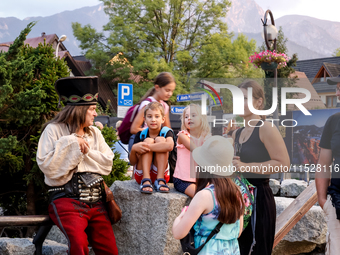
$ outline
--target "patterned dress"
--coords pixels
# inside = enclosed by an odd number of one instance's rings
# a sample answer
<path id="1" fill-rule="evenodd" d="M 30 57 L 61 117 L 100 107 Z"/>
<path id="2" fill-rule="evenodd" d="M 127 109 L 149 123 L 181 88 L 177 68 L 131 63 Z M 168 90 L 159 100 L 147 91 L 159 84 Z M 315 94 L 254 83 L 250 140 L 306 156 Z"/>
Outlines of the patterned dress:
<path id="1" fill-rule="evenodd" d="M 237 238 L 239 234 L 240 228 L 240 222 L 238 219 L 235 223 L 229 224 L 223 224 L 218 234 L 212 237 L 199 253 L 199 255 L 238 255 L 240 254 L 238 242 Z M 196 248 L 204 243 L 211 232 L 216 226 L 220 222 L 217 220 L 220 210 L 220 208 L 215 198 L 215 194 L 214 185 L 212 184 L 204 189 L 210 190 L 213 198 L 214 203 L 214 207 L 212 211 L 206 214 L 202 214 L 196 222 L 194 226 L 195 231 L 195 235 L 194 239 Z"/>

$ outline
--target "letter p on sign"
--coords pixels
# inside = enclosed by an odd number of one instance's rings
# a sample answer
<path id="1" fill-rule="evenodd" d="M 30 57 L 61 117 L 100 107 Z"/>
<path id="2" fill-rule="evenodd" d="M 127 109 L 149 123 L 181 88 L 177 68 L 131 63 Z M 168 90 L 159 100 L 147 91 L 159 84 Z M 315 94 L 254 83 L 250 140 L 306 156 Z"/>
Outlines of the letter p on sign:
<path id="1" fill-rule="evenodd" d="M 122 86 L 122 99 L 124 99 L 124 96 L 129 96 L 130 94 L 130 87 L 128 86 Z"/>

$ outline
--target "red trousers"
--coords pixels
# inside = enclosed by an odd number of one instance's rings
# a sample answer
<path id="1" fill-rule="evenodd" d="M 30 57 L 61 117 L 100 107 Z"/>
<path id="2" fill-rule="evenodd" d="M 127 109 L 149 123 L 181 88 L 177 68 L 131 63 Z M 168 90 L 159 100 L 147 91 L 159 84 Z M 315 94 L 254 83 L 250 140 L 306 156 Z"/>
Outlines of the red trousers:
<path id="1" fill-rule="evenodd" d="M 96 255 L 118 255 L 118 250 L 116 244 L 114 233 L 105 208 L 103 202 L 100 201 L 93 204 L 89 204 L 68 198 L 60 198 L 53 201 L 49 206 L 49 215 L 54 223 L 55 223 L 64 234 L 68 241 L 69 251 L 68 249 L 68 254 L 73 255 L 89 255 L 88 239 Z"/>

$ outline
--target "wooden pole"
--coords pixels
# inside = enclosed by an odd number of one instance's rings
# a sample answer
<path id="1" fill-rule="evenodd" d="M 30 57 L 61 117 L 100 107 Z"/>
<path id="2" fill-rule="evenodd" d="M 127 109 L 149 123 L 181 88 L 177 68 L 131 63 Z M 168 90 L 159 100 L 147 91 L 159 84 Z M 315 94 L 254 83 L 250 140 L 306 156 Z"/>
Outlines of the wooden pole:
<path id="1" fill-rule="evenodd" d="M 313 182 L 277 217 L 276 222 L 276 227 L 274 243 L 274 248 L 282 239 L 296 224 L 309 210 L 317 201 L 317 196 L 315 182 Z"/>

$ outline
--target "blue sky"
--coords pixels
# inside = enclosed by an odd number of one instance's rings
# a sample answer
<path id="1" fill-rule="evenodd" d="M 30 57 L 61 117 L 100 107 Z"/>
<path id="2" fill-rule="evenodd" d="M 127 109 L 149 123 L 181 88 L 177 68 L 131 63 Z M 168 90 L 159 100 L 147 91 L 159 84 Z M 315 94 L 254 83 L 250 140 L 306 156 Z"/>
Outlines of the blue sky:
<path id="1" fill-rule="evenodd" d="M 103 2 L 96 0 L 60 0 L 56 1 L 48 0 L 3 0 L 1 4 L 0 13 L 0 17 L 16 17 L 20 19 L 23 19 L 27 17 L 42 16 L 48 16 L 67 10 L 72 10 L 87 6 L 94 6 Z M 340 22 L 340 16 L 339 12 L 340 8 L 340 1 L 334 0 L 323 0 L 321 4 L 319 0 L 254 0 L 264 11 L 270 9 L 273 13 L 275 19 L 285 15 L 293 14 L 304 15 L 322 19 Z M 238 0 L 230 0 L 233 1 L 240 1 Z"/>

